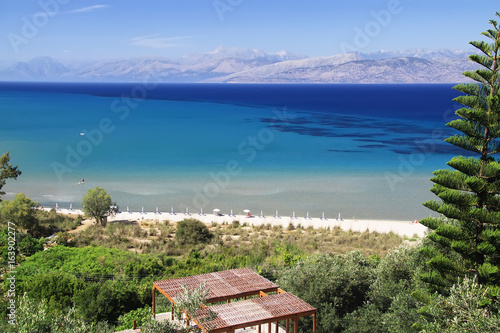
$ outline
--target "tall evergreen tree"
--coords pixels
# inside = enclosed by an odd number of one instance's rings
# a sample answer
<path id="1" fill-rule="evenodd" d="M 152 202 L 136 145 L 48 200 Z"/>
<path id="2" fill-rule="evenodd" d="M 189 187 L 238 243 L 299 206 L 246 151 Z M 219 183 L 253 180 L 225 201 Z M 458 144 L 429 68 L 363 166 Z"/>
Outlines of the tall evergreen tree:
<path id="1" fill-rule="evenodd" d="M 431 190 L 440 200 L 433 200 L 423 203 L 426 207 L 443 215 L 446 219 L 430 217 L 424 219 L 420 222 L 432 230 L 428 238 L 440 245 L 423 247 L 422 252 L 430 258 L 427 264 L 431 270 L 422 276 L 423 280 L 430 283 L 437 290 L 445 290 L 460 277 L 468 275 L 476 276 L 480 284 L 500 285 L 500 163 L 494 157 L 500 150 L 500 136 L 499 55 L 500 41 L 499 24 L 494 20 L 490 20 L 491 28 L 481 34 L 490 40 L 469 42 L 479 51 L 468 58 L 479 65 L 479 69 L 462 73 L 477 82 L 457 85 L 453 88 L 465 94 L 453 99 L 464 106 L 456 111 L 459 119 L 451 121 L 447 125 L 463 133 L 449 137 L 445 141 L 466 150 L 466 156 L 456 156 L 447 163 L 452 169 L 436 170 L 431 180 L 434 184 Z M 500 17 L 498 11 L 495 16 Z"/>

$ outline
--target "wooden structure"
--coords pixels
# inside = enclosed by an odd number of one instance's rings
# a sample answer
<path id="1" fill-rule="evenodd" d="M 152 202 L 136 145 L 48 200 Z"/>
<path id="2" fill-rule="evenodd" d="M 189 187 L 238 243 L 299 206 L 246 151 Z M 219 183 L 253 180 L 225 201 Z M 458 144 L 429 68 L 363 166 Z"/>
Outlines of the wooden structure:
<path id="1" fill-rule="evenodd" d="M 258 326 L 258 332 L 261 332 L 261 325 L 267 324 L 269 328 L 267 332 L 271 332 L 272 323 L 276 324 L 276 332 L 278 332 L 278 325 L 280 321 L 286 321 L 286 333 L 290 332 L 290 320 L 294 321 L 294 332 L 297 332 L 299 318 L 311 315 L 313 319 L 313 327 L 312 332 L 316 333 L 316 309 L 292 294 L 282 290 L 275 284 L 247 268 L 243 268 L 180 278 L 157 281 L 153 283 L 153 317 L 155 313 L 155 295 L 157 290 L 169 299 L 171 303 L 175 305 L 175 298 L 184 292 L 182 285 L 185 285 L 191 291 L 204 282 L 209 290 L 209 298 L 207 303 L 222 302 L 226 303 L 204 307 L 195 318 L 188 317 L 188 320 L 192 320 L 206 333 L 233 333 L 236 329 L 254 326 Z M 244 300 L 231 302 L 231 300 L 240 298 Z M 249 296 L 259 296 L 248 299 Z"/>

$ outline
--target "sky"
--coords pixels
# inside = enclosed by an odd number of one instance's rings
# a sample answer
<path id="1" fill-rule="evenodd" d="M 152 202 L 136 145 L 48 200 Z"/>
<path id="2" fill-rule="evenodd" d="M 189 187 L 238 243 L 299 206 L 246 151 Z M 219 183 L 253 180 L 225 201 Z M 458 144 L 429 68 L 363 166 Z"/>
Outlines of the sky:
<path id="1" fill-rule="evenodd" d="M 25 61 L 38 56 L 50 56 L 62 61 L 107 60 L 117 58 L 144 57 L 155 56 L 175 59 L 186 55 L 213 51 L 220 46 L 251 48 L 272 52 L 284 50 L 309 57 L 325 56 L 352 51 L 371 52 L 382 50 L 399 50 L 419 48 L 432 49 L 468 49 L 468 41 L 482 39 L 481 32 L 489 28 L 489 22 L 500 9 L 498 0 L 262 0 L 32 0 L 14 1 L 0 0 L 0 61 Z"/>

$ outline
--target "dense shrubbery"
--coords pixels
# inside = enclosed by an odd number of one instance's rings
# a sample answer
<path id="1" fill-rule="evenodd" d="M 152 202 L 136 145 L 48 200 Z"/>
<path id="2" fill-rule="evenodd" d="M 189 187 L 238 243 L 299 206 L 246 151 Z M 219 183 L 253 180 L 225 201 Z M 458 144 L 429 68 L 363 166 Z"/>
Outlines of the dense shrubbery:
<path id="1" fill-rule="evenodd" d="M 197 220 L 191 219 L 187 219 L 182 221 L 177 224 L 177 229 L 175 235 L 175 240 L 180 244 L 190 244 L 207 243 L 213 238 L 213 234 L 209 230 L 207 226 L 201 222 Z"/>
<path id="2" fill-rule="evenodd" d="M 350 252 L 339 255 L 333 255 L 323 254 L 307 258 L 282 273 L 278 281 L 282 288 L 297 295 L 318 309 L 318 332 L 412 332 L 411 326 L 420 319 L 417 313 L 418 304 L 410 295 L 413 290 L 420 288 L 422 282 L 418 279 L 420 272 L 424 266 L 424 262 L 416 247 L 401 246 L 390 251 L 384 259 L 376 260 L 365 257 L 359 252 Z M 300 324 L 301 332 L 310 332 L 311 322 L 305 317 Z"/>
<path id="3" fill-rule="evenodd" d="M 288 231 L 264 227 L 260 230 L 267 236 L 237 246 L 231 240 L 228 244 L 218 242 L 183 246 L 184 256 L 177 258 L 164 254 L 139 254 L 128 251 L 95 246 L 75 248 L 58 245 L 46 251 L 36 253 L 22 262 L 17 269 L 18 294 L 26 293 L 35 302 L 42 302 L 35 323 L 41 327 L 47 323 L 70 321 L 83 327 L 92 328 L 89 332 L 105 332 L 115 325 L 130 329 L 133 319 L 143 324 L 143 331 L 156 332 L 161 329 L 169 333 L 170 327 L 158 328 L 158 324 L 147 320 L 151 302 L 151 281 L 167 278 L 192 275 L 241 267 L 252 267 L 263 276 L 277 281 L 284 290 L 292 292 L 318 309 L 318 332 L 413 332 L 412 325 L 416 323 L 431 332 L 436 323 L 434 315 L 443 317 L 448 308 L 444 299 L 436 299 L 423 318 L 417 311 L 422 306 L 410 294 L 426 289 L 424 283 L 418 278 L 425 266 L 423 257 L 418 251 L 420 246 L 400 246 L 391 250 L 384 256 L 373 255 L 368 256 L 359 251 L 351 251 L 339 254 L 313 254 L 291 239 L 283 240 L 283 233 L 291 235 L 306 235 L 318 241 L 318 247 L 322 246 L 319 240 L 328 234 L 332 237 L 342 237 L 337 229 L 327 233 L 319 230 L 299 229 Z M 473 316 L 482 316 L 481 327 L 486 329 L 494 327 L 497 319 L 496 315 L 488 315 L 477 305 Z M 217 226 L 216 237 L 225 238 L 224 233 L 238 234 L 241 238 L 247 230 L 240 226 L 227 226 L 226 230 Z M 310 332 L 311 319 L 306 317 L 300 320 L 301 332 Z M 108 233 L 108 228 L 118 228 L 111 223 L 107 228 L 96 227 L 113 237 L 115 231 Z M 488 313 L 494 314 L 497 309 L 496 303 L 488 305 Z M 463 288 L 457 291 L 456 295 L 468 295 Z M 4 316 L 7 308 L 3 306 L 1 311 Z M 451 317 L 448 326 L 454 328 Z M 357 233 L 351 233 L 353 238 L 359 237 Z M 166 304 L 157 308 L 168 309 Z"/>

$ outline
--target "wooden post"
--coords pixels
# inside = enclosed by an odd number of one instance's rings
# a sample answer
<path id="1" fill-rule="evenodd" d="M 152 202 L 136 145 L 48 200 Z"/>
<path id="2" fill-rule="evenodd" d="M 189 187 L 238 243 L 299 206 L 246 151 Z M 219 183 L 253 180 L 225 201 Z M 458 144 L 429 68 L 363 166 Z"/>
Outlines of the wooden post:
<path id="1" fill-rule="evenodd" d="M 137 325 L 136 320 L 133 320 L 133 325 L 132 329 L 134 329 L 134 331 L 137 327 Z"/>
<path id="2" fill-rule="evenodd" d="M 268 333 L 271 333 L 271 322 L 269 322 L 268 325 Z"/>
<path id="3" fill-rule="evenodd" d="M 152 293 L 152 307 L 153 317 L 155 320 L 155 286 L 153 286 Z"/>
<path id="4" fill-rule="evenodd" d="M 258 327 L 258 333 L 261 333 L 261 324 L 259 324 Z"/>
<path id="5" fill-rule="evenodd" d="M 276 324 L 276 333 L 279 333 L 279 321 L 277 321 Z"/>
<path id="6" fill-rule="evenodd" d="M 314 314 L 316 313 L 312 314 L 313 318 L 313 333 L 316 333 L 316 314 Z"/>
<path id="7" fill-rule="evenodd" d="M 171 305 L 171 319 L 173 322 L 174 318 L 174 307 L 172 303 Z"/>
<path id="8" fill-rule="evenodd" d="M 289 333 L 290 324 L 290 320 L 289 317 L 286 321 L 286 333 Z"/>
<path id="9" fill-rule="evenodd" d="M 298 319 L 294 319 L 294 333 L 298 333 Z"/>

